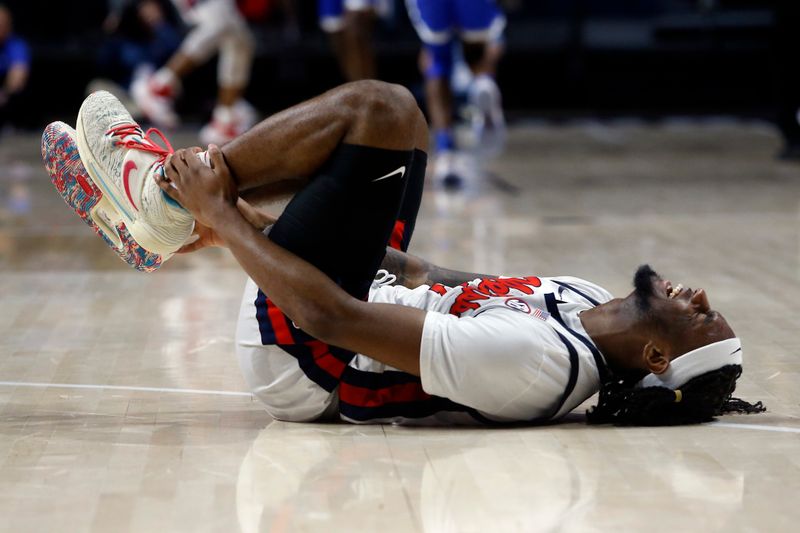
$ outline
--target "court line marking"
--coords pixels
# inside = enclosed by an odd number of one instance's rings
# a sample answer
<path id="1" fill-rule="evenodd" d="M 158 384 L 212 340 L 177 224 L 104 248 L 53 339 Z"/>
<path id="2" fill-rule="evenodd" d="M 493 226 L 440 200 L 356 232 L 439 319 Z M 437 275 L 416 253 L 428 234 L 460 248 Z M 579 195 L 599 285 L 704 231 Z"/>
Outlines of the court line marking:
<path id="1" fill-rule="evenodd" d="M 196 389 L 186 389 L 151 387 L 123 386 L 88 384 L 76 384 L 29 382 L 0 381 L 0 386 L 13 387 L 46 388 L 82 389 L 95 390 L 109 390 L 143 392 L 173 393 L 186 394 L 227 396 L 252 398 L 253 394 L 245 392 Z M 741 424 L 721 422 L 713 422 L 708 425 L 714 427 L 788 433 L 800 433 L 800 427 L 771 426 L 751 424 Z"/>
<path id="2" fill-rule="evenodd" d="M 251 393 L 244 392 L 195 389 L 162 388 L 158 387 L 121 386 L 109 385 L 83 384 L 48 383 L 29 382 L 0 381 L 0 386 L 15 387 L 46 388 L 55 388 L 78 389 L 100 390 L 105 389 L 109 390 L 128 391 L 189 394 L 206 395 L 232 396 L 239 397 L 254 397 Z"/>
<path id="3" fill-rule="evenodd" d="M 712 422 L 709 426 L 726 428 L 745 429 L 763 431 L 790 433 L 800 433 L 800 428 L 796 427 L 773 426 L 750 424 L 741 424 L 721 422 Z"/>

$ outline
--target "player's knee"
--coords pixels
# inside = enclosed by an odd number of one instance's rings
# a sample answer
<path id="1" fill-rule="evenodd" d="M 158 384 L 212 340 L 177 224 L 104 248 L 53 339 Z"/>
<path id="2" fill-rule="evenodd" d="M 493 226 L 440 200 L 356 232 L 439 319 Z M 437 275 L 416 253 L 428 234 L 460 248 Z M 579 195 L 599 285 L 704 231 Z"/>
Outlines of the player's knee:
<path id="1" fill-rule="evenodd" d="M 375 80 L 364 80 L 351 83 L 351 94 L 355 99 L 358 110 L 367 113 L 371 120 L 378 122 L 390 120 L 394 121 L 401 120 L 408 116 L 412 116 L 416 105 L 413 95 L 403 86 Z"/>
<path id="2" fill-rule="evenodd" d="M 420 120 L 424 120 L 413 96 L 405 87 L 375 80 L 365 80 L 348 84 L 346 93 L 344 98 L 354 118 L 353 137 L 347 141 L 370 145 L 377 141 L 395 143 L 392 139 L 404 140 L 409 146 L 405 149 L 413 148 Z"/>

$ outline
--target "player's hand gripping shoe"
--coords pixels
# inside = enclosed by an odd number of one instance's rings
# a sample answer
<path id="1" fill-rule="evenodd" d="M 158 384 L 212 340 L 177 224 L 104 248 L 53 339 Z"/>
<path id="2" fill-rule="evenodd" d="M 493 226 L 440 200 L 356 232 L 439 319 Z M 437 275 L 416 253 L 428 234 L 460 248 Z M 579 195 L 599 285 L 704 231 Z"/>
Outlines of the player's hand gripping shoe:
<path id="1" fill-rule="evenodd" d="M 105 213 L 109 210 L 108 201 L 88 175 L 80 159 L 77 146 L 75 129 L 62 122 L 55 122 L 47 126 L 42 136 L 41 151 L 46 168 L 54 185 L 66 202 L 81 218 L 89 226 L 126 262 L 138 270 L 148 272 L 155 270 L 161 265 L 163 259 L 160 255 L 149 252 L 138 245 L 132 238 L 123 222 L 113 224 Z M 118 236 L 113 240 L 105 235 Z"/>
<path id="2" fill-rule="evenodd" d="M 194 221 L 191 214 L 162 192 L 153 177 L 157 173 L 164 174 L 164 161 L 173 150 L 160 131 L 152 129 L 144 132 L 118 100 L 108 92 L 99 91 L 87 97 L 79 111 L 77 129 L 77 144 L 80 158 L 92 181 L 103 194 L 104 203 L 103 211 L 112 227 L 122 222 L 137 245 L 150 253 L 160 255 L 165 261 L 182 245 L 192 232 Z M 121 238 L 117 231 L 107 232 L 108 228 L 98 224 L 107 238 L 116 244 L 121 244 Z M 151 139 L 153 135 L 158 135 L 166 147 L 162 147 Z"/>

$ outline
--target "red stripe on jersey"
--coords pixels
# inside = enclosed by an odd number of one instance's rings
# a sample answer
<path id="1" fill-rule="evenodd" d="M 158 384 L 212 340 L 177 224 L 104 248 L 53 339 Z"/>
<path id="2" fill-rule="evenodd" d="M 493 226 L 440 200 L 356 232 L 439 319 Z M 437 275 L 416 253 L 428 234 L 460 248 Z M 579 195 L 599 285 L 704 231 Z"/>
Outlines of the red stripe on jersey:
<path id="1" fill-rule="evenodd" d="M 395 403 L 403 403 L 430 400 L 431 396 L 424 392 L 420 383 L 408 383 L 393 385 L 388 387 L 377 389 L 373 389 L 355 386 L 342 382 L 340 385 L 339 395 L 341 400 L 351 405 L 362 407 L 378 407 L 386 404 Z"/>
<path id="2" fill-rule="evenodd" d="M 329 346 L 321 341 L 313 340 L 306 343 L 311 350 L 315 364 L 332 376 L 339 379 L 346 368 L 346 364 L 331 354 Z"/>
<path id="3" fill-rule="evenodd" d="M 390 238 L 389 247 L 402 251 L 402 246 L 404 237 L 405 229 L 405 221 L 397 220 L 394 227 L 392 234 Z"/>
<path id="4" fill-rule="evenodd" d="M 278 308 L 268 299 L 266 299 L 268 318 L 274 331 L 277 344 L 295 344 L 295 342 L 285 316 L 282 311 Z"/>

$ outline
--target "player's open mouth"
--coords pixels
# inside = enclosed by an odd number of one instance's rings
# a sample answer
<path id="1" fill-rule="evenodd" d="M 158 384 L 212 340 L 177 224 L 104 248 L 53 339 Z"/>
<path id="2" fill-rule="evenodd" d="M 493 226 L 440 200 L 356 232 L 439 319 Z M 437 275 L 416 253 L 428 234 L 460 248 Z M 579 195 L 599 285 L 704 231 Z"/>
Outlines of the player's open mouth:
<path id="1" fill-rule="evenodd" d="M 666 292 L 668 298 L 673 299 L 677 297 L 684 289 L 683 285 L 679 283 L 678 285 L 673 287 L 670 281 L 667 281 L 665 286 Z"/>

